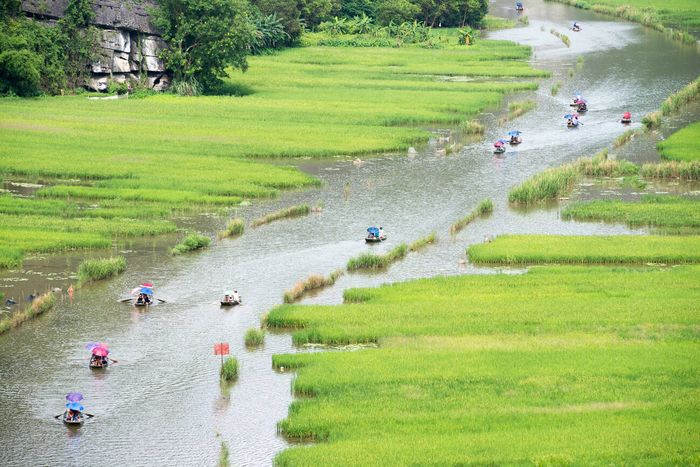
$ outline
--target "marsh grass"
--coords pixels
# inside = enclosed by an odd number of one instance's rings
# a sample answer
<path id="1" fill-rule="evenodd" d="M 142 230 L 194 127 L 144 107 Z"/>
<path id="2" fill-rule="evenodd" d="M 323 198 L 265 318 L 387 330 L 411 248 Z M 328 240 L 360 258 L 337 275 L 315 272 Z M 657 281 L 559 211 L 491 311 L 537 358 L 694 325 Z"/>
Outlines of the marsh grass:
<path id="1" fill-rule="evenodd" d="M 263 217 L 255 220 L 251 223 L 251 227 L 255 228 L 281 219 L 300 217 L 311 213 L 311 208 L 305 204 L 290 207 L 270 213 Z"/>
<path id="2" fill-rule="evenodd" d="M 661 111 L 654 111 L 645 115 L 642 119 L 642 123 L 645 127 L 646 130 L 650 130 L 660 127 L 661 121 L 663 115 Z"/>
<path id="3" fill-rule="evenodd" d="M 237 360 L 234 356 L 230 356 L 225 359 L 220 371 L 220 375 L 221 379 L 228 382 L 233 381 L 237 379 L 239 369 Z"/>
<path id="4" fill-rule="evenodd" d="M 177 255 L 201 249 L 208 247 L 211 243 L 211 239 L 207 236 L 196 233 L 193 233 L 186 236 L 183 241 L 171 249 L 171 252 L 173 255 Z"/>
<path id="5" fill-rule="evenodd" d="M 643 165 L 640 171 L 641 175 L 646 178 L 667 179 L 678 179 L 688 181 L 695 181 L 700 180 L 700 160 L 692 160 L 690 161 L 672 161 L 657 163 L 648 163 Z"/>
<path id="6" fill-rule="evenodd" d="M 403 243 L 384 254 L 377 254 L 370 252 L 363 253 L 357 257 L 350 259 L 347 264 L 347 271 L 354 271 L 364 269 L 383 269 L 387 267 L 391 264 L 405 257 L 409 250 L 407 244 Z"/>
<path id="7" fill-rule="evenodd" d="M 230 220 L 229 220 L 226 226 L 226 229 L 217 233 L 217 237 L 220 239 L 227 238 L 238 237 L 244 233 L 245 224 L 243 219 L 239 218 L 235 218 Z"/>
<path id="8" fill-rule="evenodd" d="M 293 303 L 304 297 L 308 292 L 321 289 L 333 285 L 339 277 L 345 273 L 341 268 L 332 272 L 329 276 L 325 277 L 319 274 L 313 274 L 306 278 L 305 280 L 297 282 L 290 290 L 285 290 L 283 297 L 284 303 Z"/>
<path id="9" fill-rule="evenodd" d="M 561 217 L 566 220 L 572 219 L 579 221 L 600 221 L 612 223 L 624 223 L 633 227 L 643 226 L 658 227 L 663 227 L 666 232 L 670 233 L 674 232 L 683 233 L 685 228 L 700 229 L 700 201 L 673 196 L 654 196 L 646 195 L 638 202 L 628 202 L 617 200 L 600 200 L 574 203 L 567 205 L 561 213 Z"/>
<path id="10" fill-rule="evenodd" d="M 571 43 L 570 38 L 565 34 L 559 32 L 552 28 L 551 27 L 550 32 L 551 34 L 557 37 L 568 47 L 570 47 Z"/>
<path id="11" fill-rule="evenodd" d="M 79 282 L 82 284 L 105 279 L 116 276 L 122 273 L 126 270 L 127 264 L 126 258 L 122 255 L 105 259 L 86 260 L 81 263 L 78 269 Z"/>
<path id="12" fill-rule="evenodd" d="M 613 148 L 618 149 L 626 144 L 632 140 L 635 135 L 637 131 L 632 128 L 616 138 L 613 142 Z"/>
<path id="13" fill-rule="evenodd" d="M 662 103 L 661 109 L 662 115 L 667 116 L 676 113 L 685 105 L 699 98 L 700 96 L 700 78 L 698 78 L 677 92 L 671 95 Z"/>
<path id="14" fill-rule="evenodd" d="M 674 133 L 665 140 L 658 143 L 657 148 L 660 153 L 662 158 L 667 160 L 684 161 L 696 161 L 700 160 L 700 122 L 695 122 Z"/>
<path id="15" fill-rule="evenodd" d="M 250 348 L 261 347 L 264 343 L 264 336 L 265 334 L 263 330 L 255 328 L 249 328 L 246 332 L 244 339 L 246 347 Z"/>
<path id="16" fill-rule="evenodd" d="M 562 85 L 562 82 L 557 82 L 553 85 L 552 86 L 550 91 L 552 96 L 556 96 L 559 92 L 560 89 Z"/>
<path id="17" fill-rule="evenodd" d="M 460 125 L 460 129 L 465 133 L 469 135 L 483 135 L 485 131 L 485 126 L 477 120 L 467 120 L 463 121 Z"/>
<path id="18" fill-rule="evenodd" d="M 500 119 L 501 124 L 519 117 L 523 115 L 536 107 L 536 102 L 532 100 L 527 100 L 523 101 L 517 101 L 509 103 L 508 108 L 508 113 Z"/>
<path id="19" fill-rule="evenodd" d="M 483 199 L 479 204 L 470 214 L 452 224 L 449 230 L 450 234 L 454 235 L 460 231 L 469 224 L 479 217 L 483 217 L 489 215 L 493 212 L 493 202 L 489 199 Z"/>
<path id="20" fill-rule="evenodd" d="M 483 29 L 490 30 L 507 29 L 512 28 L 516 26 L 516 22 L 508 19 L 487 14 L 482 20 L 482 25 Z"/>
<path id="21" fill-rule="evenodd" d="M 553 235 L 504 235 L 497 238 L 491 243 L 473 245 L 468 248 L 468 255 L 471 262 L 481 264 L 528 264 L 551 263 L 578 264 L 630 264 L 663 263 L 675 264 L 700 262 L 700 236 L 688 236 L 678 237 L 623 235 L 617 236 L 575 236 Z"/>
<path id="22" fill-rule="evenodd" d="M 408 249 L 411 252 L 415 252 L 423 249 L 432 244 L 436 242 L 436 233 L 432 232 L 426 236 L 420 238 L 416 240 L 409 244 Z"/>
<path id="23" fill-rule="evenodd" d="M 229 467 L 230 463 L 229 458 L 229 449 L 227 444 L 223 441 L 221 441 L 221 446 L 219 459 L 218 464 L 219 467 Z"/>
<path id="24" fill-rule="evenodd" d="M 47 312 L 55 305 L 56 301 L 55 295 L 51 292 L 47 292 L 33 299 L 31 304 L 21 311 L 15 312 L 7 319 L 0 321 L 0 334 L 1 334 L 11 329 L 19 327 L 25 322 Z"/>

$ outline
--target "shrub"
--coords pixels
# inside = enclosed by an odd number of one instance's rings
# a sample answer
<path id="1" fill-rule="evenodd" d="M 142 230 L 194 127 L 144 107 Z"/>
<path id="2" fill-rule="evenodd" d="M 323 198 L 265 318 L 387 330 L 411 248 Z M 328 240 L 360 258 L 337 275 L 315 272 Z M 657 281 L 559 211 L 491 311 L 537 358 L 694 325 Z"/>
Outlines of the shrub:
<path id="1" fill-rule="evenodd" d="M 40 75 L 39 71 L 40 67 L 40 58 L 34 53 L 27 50 L 9 50 L 0 53 L 0 94 L 6 94 L 10 93 L 25 97 L 39 94 Z"/>

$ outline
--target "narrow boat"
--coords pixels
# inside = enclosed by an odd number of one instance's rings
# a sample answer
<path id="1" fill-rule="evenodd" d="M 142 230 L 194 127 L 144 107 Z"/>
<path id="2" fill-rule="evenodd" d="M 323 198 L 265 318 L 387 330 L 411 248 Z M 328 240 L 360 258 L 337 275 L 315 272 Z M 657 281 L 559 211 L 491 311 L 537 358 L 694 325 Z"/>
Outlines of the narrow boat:
<path id="1" fill-rule="evenodd" d="M 225 291 L 223 299 L 220 302 L 221 306 L 234 306 L 239 305 L 243 302 L 240 296 L 235 290 L 233 291 Z"/>
<path id="2" fill-rule="evenodd" d="M 622 117 L 621 122 L 621 123 L 626 124 L 630 124 L 632 121 L 631 113 L 629 112 L 625 112 Z"/>
<path id="3" fill-rule="evenodd" d="M 79 426 L 83 424 L 85 420 L 85 417 L 83 413 L 76 413 L 72 416 L 69 415 L 68 411 L 63 413 L 62 420 L 64 424 L 75 426 Z"/>
<path id="4" fill-rule="evenodd" d="M 521 144 L 523 140 L 521 136 L 522 132 L 518 130 L 513 130 L 508 133 L 508 134 L 510 138 L 509 143 L 512 145 L 516 145 Z"/>
<path id="5" fill-rule="evenodd" d="M 107 368 L 109 364 L 109 360 L 105 358 L 104 360 L 96 359 L 91 359 L 89 366 L 92 369 L 103 369 Z"/>
<path id="6" fill-rule="evenodd" d="M 383 232 L 381 227 L 377 228 L 378 227 L 369 227 L 367 230 L 367 235 L 365 238 L 366 243 L 377 243 L 386 240 L 386 236 Z"/>
<path id="7" fill-rule="evenodd" d="M 505 145 L 506 141 L 502 139 L 500 139 L 493 144 L 495 154 L 500 154 L 506 152 L 506 147 Z"/>

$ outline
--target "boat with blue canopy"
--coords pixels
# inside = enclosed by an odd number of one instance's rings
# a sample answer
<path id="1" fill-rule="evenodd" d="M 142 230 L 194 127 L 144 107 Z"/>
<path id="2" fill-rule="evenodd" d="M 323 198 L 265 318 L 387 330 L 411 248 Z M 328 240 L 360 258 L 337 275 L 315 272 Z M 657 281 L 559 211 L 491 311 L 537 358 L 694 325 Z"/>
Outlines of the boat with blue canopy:
<path id="1" fill-rule="evenodd" d="M 521 136 L 522 132 L 518 130 L 512 130 L 508 132 L 508 136 L 510 137 L 509 143 L 512 145 L 516 145 L 522 143 L 522 138 Z"/>
<path id="2" fill-rule="evenodd" d="M 380 242 L 386 240 L 386 235 L 383 230 L 381 226 L 379 227 L 369 227 L 367 230 L 367 235 L 364 240 L 368 243 Z"/>

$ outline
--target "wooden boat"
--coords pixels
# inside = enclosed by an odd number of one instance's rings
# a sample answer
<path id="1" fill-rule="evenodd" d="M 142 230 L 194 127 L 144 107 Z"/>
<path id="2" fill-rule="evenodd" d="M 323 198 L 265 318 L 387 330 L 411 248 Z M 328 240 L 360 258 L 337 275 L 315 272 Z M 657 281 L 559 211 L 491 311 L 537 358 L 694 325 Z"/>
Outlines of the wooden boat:
<path id="1" fill-rule="evenodd" d="M 577 111 L 580 112 L 585 112 L 587 111 L 587 107 L 586 103 L 581 103 L 577 104 Z"/>
<path id="2" fill-rule="evenodd" d="M 572 128 L 577 128 L 579 126 L 579 122 L 567 122 L 567 127 Z"/>
<path id="3" fill-rule="evenodd" d="M 627 119 L 623 118 L 622 120 L 621 118 L 621 123 L 625 124 L 629 124 L 633 121 L 632 120 L 631 118 Z"/>
<path id="4" fill-rule="evenodd" d="M 109 360 L 107 359 L 104 360 L 104 363 L 99 363 L 95 360 L 91 359 L 89 366 L 92 369 L 106 369 L 109 364 Z"/>
<path id="5" fill-rule="evenodd" d="M 83 424 L 85 420 L 85 415 L 82 413 L 78 413 L 75 417 L 71 418 L 68 417 L 68 412 L 66 411 L 61 418 L 62 418 L 63 423 L 74 426 L 79 426 Z"/>
<path id="6" fill-rule="evenodd" d="M 372 236 L 367 236 L 365 239 L 366 243 L 378 243 L 382 241 L 386 240 L 386 235 L 378 237 Z"/>
<path id="7" fill-rule="evenodd" d="M 232 300 L 228 301 L 224 300 L 220 300 L 222 301 L 220 302 L 221 306 L 233 306 L 240 305 L 241 303 L 241 301 Z"/>
<path id="8" fill-rule="evenodd" d="M 518 138 L 511 138 L 509 142 L 512 145 L 517 145 L 522 143 L 522 138 L 520 137 L 516 137 Z"/>

